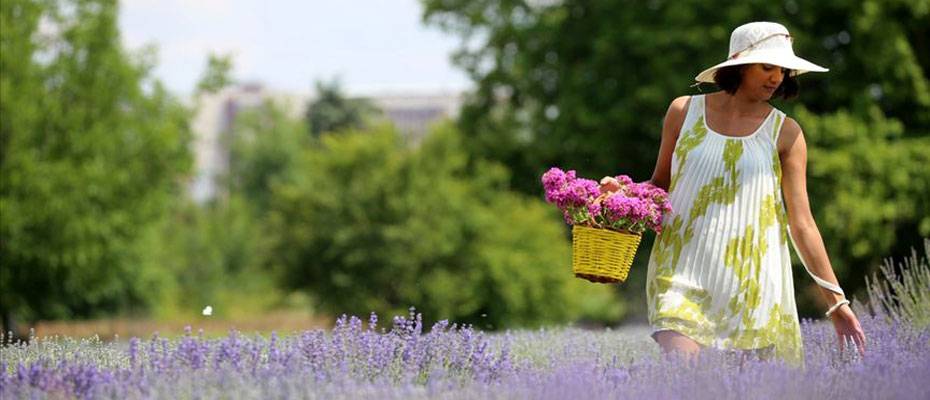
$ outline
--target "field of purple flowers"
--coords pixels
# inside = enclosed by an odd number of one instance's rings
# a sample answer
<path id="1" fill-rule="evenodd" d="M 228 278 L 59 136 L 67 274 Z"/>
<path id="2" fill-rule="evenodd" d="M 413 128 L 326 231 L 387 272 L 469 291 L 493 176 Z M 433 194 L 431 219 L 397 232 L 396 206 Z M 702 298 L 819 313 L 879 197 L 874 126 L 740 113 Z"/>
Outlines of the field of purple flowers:
<path id="1" fill-rule="evenodd" d="M 64 338 L 36 339 L 27 344 L 7 344 L 0 352 L 0 396 L 4 399 L 35 398 L 428 398 L 506 398 L 563 399 L 594 398 L 663 399 L 930 399 L 930 325 L 927 320 L 930 297 L 930 268 L 916 262 L 898 276 L 885 269 L 886 280 L 871 282 L 869 303 L 855 305 L 869 344 L 864 357 L 852 350 L 838 352 L 833 327 L 825 321 L 803 321 L 805 367 L 795 368 L 776 361 L 752 360 L 741 362 L 733 354 L 705 351 L 692 363 L 661 356 L 646 327 L 596 331 L 564 328 L 487 333 L 441 321 L 427 330 L 414 310 L 405 317 L 396 317 L 384 328 L 374 314 L 367 320 L 343 316 L 331 331 L 315 330 L 283 336 L 248 336 L 232 331 L 226 338 L 210 339 L 191 332 L 171 340 L 154 335 L 146 340 L 132 338 L 127 342 Z"/>

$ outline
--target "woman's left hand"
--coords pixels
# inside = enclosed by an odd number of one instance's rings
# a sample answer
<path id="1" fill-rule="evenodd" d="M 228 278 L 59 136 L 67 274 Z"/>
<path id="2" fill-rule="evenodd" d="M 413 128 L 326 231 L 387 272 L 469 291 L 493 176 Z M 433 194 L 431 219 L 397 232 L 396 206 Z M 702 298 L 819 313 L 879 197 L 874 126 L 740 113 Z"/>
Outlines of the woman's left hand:
<path id="1" fill-rule="evenodd" d="M 858 320 L 848 304 L 842 306 L 830 315 L 839 340 L 839 345 L 840 351 L 844 350 L 847 343 L 856 345 L 860 354 L 864 356 L 865 352 L 866 339 L 864 333 Z"/>
<path id="2" fill-rule="evenodd" d="M 610 193 L 615 192 L 619 190 L 621 186 L 619 182 L 615 177 L 605 176 L 600 180 L 600 184 L 599 189 L 601 193 Z"/>

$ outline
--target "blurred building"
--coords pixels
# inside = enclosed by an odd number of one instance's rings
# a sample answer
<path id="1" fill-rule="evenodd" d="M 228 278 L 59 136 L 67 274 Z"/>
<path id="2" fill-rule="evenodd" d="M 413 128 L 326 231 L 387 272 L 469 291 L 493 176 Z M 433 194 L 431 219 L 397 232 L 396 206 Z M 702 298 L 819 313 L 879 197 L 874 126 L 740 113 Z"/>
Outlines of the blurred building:
<path id="1" fill-rule="evenodd" d="M 199 98 L 193 100 L 196 111 L 192 122 L 194 163 L 194 175 L 189 188 L 191 197 L 198 202 L 203 202 L 216 197 L 219 186 L 217 181 L 227 172 L 229 165 L 229 134 L 239 112 L 262 105 L 268 99 L 284 106 L 288 115 L 293 118 L 302 118 L 308 96 L 270 91 L 259 84 L 251 83 L 227 87 L 215 93 L 201 94 Z"/>
<path id="2" fill-rule="evenodd" d="M 238 113 L 262 105 L 265 101 L 270 100 L 285 107 L 285 111 L 290 118 L 303 119 L 307 106 L 314 99 L 311 95 L 272 91 L 257 83 L 250 83 L 228 87 L 216 93 L 202 95 L 193 101 L 197 108 L 192 123 L 192 129 L 194 134 L 193 149 L 195 160 L 195 174 L 189 185 L 190 197 L 201 203 L 216 197 L 221 186 L 219 180 L 228 172 L 230 134 Z M 457 117 L 463 93 L 447 91 L 432 92 L 405 92 L 383 93 L 358 96 L 370 100 L 412 145 L 418 145 L 432 125 L 442 119 Z"/>
<path id="3" fill-rule="evenodd" d="M 438 121 L 447 118 L 457 118 L 462 100 L 462 94 L 458 92 L 437 92 L 433 93 L 387 93 L 364 96 L 372 101 L 407 139 L 409 143 L 416 145 L 425 137 L 432 125 Z"/>

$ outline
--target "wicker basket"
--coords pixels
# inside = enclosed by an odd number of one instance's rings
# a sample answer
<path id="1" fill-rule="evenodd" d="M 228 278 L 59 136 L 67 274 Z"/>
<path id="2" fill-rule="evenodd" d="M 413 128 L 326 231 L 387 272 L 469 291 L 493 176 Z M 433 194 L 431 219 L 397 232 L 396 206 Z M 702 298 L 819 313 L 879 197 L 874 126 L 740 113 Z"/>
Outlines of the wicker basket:
<path id="1" fill-rule="evenodd" d="M 572 230 L 573 236 L 573 246 L 572 265 L 575 276 L 595 283 L 616 283 L 625 281 L 642 236 L 643 235 L 590 227 L 579 225 L 574 225 Z"/>

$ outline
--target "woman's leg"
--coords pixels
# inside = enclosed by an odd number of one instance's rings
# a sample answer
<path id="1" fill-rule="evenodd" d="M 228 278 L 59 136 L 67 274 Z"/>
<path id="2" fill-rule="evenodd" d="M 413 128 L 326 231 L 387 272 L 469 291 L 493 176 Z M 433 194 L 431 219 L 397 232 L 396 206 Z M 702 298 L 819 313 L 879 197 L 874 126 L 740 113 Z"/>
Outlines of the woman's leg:
<path id="1" fill-rule="evenodd" d="M 768 346 L 770 347 L 751 349 L 732 349 L 724 351 L 725 359 L 728 365 L 738 369 L 741 373 L 744 370 L 746 363 L 750 361 L 757 362 L 770 360 L 774 357 L 775 351 L 774 346 Z"/>
<path id="2" fill-rule="evenodd" d="M 775 350 L 774 346 L 768 346 L 768 347 L 753 349 L 745 350 L 741 351 L 740 366 L 741 371 L 746 362 L 750 360 L 756 361 L 771 360 L 775 354 Z"/>
<path id="3" fill-rule="evenodd" d="M 670 354 L 674 352 L 682 353 L 688 357 L 689 359 L 698 354 L 702 348 L 697 342 L 685 335 L 673 330 L 661 330 L 652 335 L 653 339 L 659 344 L 665 354 Z"/>

